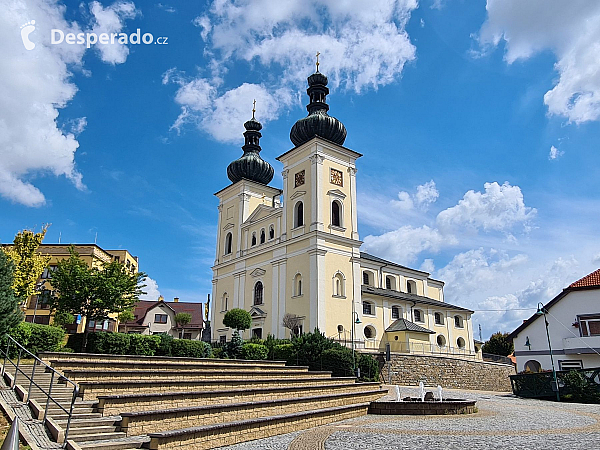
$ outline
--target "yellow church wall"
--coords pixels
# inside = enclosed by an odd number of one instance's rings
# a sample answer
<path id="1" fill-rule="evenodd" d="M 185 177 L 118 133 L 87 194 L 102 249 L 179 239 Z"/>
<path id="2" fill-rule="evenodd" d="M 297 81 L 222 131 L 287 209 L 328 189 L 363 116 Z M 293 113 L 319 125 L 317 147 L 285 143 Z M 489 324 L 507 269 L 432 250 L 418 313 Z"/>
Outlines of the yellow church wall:
<path id="1" fill-rule="evenodd" d="M 439 288 L 431 286 L 428 285 L 427 294 L 428 297 L 437 300 L 441 300 L 441 291 Z"/>

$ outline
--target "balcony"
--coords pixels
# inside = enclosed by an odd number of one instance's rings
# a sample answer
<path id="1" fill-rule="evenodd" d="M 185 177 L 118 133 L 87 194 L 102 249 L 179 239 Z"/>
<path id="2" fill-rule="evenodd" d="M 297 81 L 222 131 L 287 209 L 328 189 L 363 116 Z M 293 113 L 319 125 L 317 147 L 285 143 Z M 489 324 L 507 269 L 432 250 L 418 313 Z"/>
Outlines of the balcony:
<path id="1" fill-rule="evenodd" d="M 583 354 L 600 352 L 600 336 L 589 336 L 585 337 L 575 337 L 563 338 L 563 347 L 566 354 Z"/>

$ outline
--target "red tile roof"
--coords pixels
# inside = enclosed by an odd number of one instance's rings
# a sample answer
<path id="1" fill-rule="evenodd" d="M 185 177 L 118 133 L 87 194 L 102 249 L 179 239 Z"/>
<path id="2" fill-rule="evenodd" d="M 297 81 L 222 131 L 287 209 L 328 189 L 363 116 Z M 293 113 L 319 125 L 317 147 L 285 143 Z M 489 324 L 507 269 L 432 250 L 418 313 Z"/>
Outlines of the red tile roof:
<path id="1" fill-rule="evenodd" d="M 600 269 L 599 269 L 576 281 L 569 286 L 570 288 L 585 287 L 600 287 Z"/>
<path id="2" fill-rule="evenodd" d="M 137 318 L 133 321 L 124 323 L 127 325 L 135 325 L 142 326 L 147 311 L 156 305 L 162 303 L 174 310 L 175 314 L 183 312 L 188 313 L 192 316 L 191 322 L 185 328 L 202 328 L 203 324 L 203 303 L 181 302 L 164 302 L 140 300 L 135 306 L 133 313 Z"/>

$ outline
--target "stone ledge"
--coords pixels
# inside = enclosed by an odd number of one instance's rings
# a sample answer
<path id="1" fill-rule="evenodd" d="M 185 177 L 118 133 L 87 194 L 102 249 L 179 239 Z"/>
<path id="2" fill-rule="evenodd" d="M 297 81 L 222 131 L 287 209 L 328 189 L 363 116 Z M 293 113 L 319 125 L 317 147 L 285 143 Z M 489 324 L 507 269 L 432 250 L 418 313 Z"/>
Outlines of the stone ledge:
<path id="1" fill-rule="evenodd" d="M 75 353 L 69 354 L 58 352 L 42 352 L 37 356 L 43 360 L 48 360 L 53 357 L 63 361 L 88 358 L 111 361 L 122 359 L 129 361 L 133 358 L 143 361 L 154 361 L 158 362 L 167 361 L 186 361 L 197 362 L 204 361 L 211 362 L 211 361 L 224 363 L 228 361 L 232 364 L 247 364 L 252 365 L 256 364 L 256 360 L 226 360 L 215 358 L 196 358 L 180 357 L 158 356 L 128 355 L 97 354 L 89 353 Z M 268 364 L 285 366 L 286 361 L 277 361 L 261 360 L 260 364 Z"/>

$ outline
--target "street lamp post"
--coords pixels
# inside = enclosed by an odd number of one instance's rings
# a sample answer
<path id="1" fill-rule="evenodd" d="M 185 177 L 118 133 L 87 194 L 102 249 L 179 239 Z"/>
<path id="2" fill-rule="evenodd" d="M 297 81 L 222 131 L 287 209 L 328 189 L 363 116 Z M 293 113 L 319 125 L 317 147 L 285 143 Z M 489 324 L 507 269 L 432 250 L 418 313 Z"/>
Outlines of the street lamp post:
<path id="1" fill-rule="evenodd" d="M 355 338 L 354 340 L 355 332 L 355 325 L 361 323 L 360 318 L 359 320 L 358 312 L 354 311 L 352 313 L 352 330 L 351 335 L 352 347 L 353 367 L 353 371 L 356 376 L 356 370 L 355 349 Z"/>
<path id="2" fill-rule="evenodd" d="M 544 319 L 547 337 L 549 348 L 553 377 L 553 388 L 556 392 L 557 401 L 560 401 L 560 397 L 558 384 L 557 380 L 555 367 L 554 363 L 550 337 L 549 334 L 549 323 L 546 316 L 546 310 L 541 302 L 539 302 L 537 307 L 538 307 L 536 314 L 539 315 L 543 315 Z"/>

